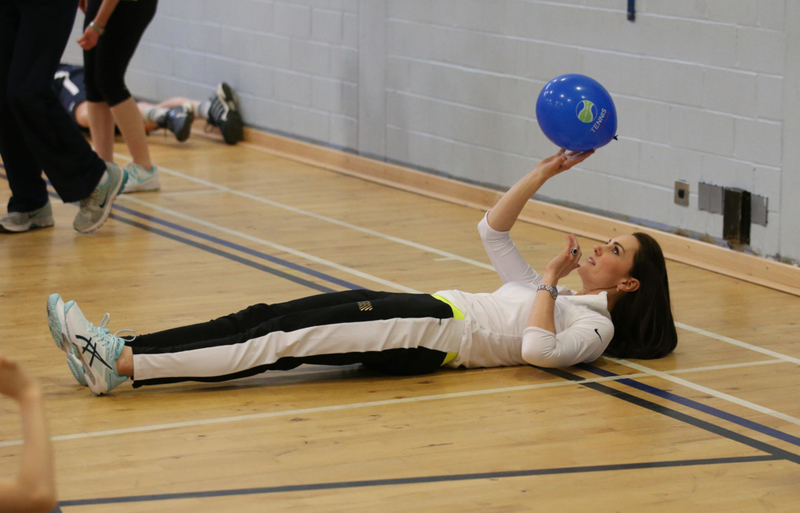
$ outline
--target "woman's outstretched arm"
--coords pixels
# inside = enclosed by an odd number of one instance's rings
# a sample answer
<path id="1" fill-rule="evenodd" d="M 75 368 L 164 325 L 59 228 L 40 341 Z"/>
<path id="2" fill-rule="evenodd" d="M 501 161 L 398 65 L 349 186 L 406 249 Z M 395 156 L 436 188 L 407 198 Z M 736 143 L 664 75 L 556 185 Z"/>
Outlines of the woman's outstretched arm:
<path id="1" fill-rule="evenodd" d="M 0 481 L 0 510 L 4 512 L 48 512 L 57 506 L 53 458 L 44 411 L 42 393 L 38 385 L 14 362 L 0 356 L 0 393 L 17 401 L 20 406 L 23 425 L 23 434 L 24 444 L 21 469 L 16 482 Z"/>
<path id="2" fill-rule="evenodd" d="M 591 155 L 594 151 L 578 153 L 561 150 L 559 152 L 541 161 L 533 170 L 520 180 L 510 189 L 503 196 L 489 213 L 487 219 L 489 226 L 493 229 L 501 232 L 510 230 L 513 226 L 526 203 L 540 188 L 550 178 L 582 162 Z"/>

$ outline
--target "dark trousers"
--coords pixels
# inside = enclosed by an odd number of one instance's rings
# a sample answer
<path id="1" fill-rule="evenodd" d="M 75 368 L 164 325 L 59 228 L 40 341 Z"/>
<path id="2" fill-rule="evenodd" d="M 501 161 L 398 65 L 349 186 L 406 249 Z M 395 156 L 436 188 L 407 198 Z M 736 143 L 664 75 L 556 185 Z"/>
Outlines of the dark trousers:
<path id="1" fill-rule="evenodd" d="M 107 22 L 104 35 L 98 39 L 98 45 L 84 53 L 86 97 L 89 102 L 104 102 L 113 107 L 132 97 L 124 82 L 125 73 L 132 57 L 145 30 L 155 15 L 158 0 L 138 0 L 136 1 L 121 1 L 117 6 Z M 93 20 L 102 4 L 102 0 L 88 0 L 84 28 Z"/>
<path id="2" fill-rule="evenodd" d="M 149 354 L 179 353 L 208 348 L 241 344 L 273 332 L 289 332 L 336 324 L 352 325 L 354 338 L 364 338 L 363 342 L 349 344 L 347 350 L 323 354 L 309 354 L 281 358 L 267 365 L 260 365 L 238 373 L 202 378 L 188 376 L 134 381 L 133 387 L 188 381 L 214 382 L 246 377 L 272 370 L 290 370 L 304 363 L 322 365 L 347 365 L 360 363 L 372 369 L 395 375 L 412 375 L 428 373 L 440 368 L 448 353 L 420 346 L 389 349 L 383 347 L 384 341 L 371 339 L 367 328 L 357 323 L 400 318 L 427 318 L 434 322 L 438 319 L 453 319 L 453 312 L 450 306 L 430 295 L 378 292 L 366 290 L 355 290 L 342 292 L 322 294 L 275 305 L 257 304 L 239 312 L 206 322 L 141 336 L 126 343 L 132 350 L 134 355 Z"/>
<path id="3" fill-rule="evenodd" d="M 0 5 L 0 151 L 12 194 L 7 207 L 10 212 L 22 212 L 34 210 L 45 205 L 48 200 L 46 184 L 42 177 L 42 169 L 64 202 L 74 202 L 88 197 L 97 185 L 106 168 L 105 164 L 91 148 L 60 102 L 52 87 L 52 81 L 72 28 L 77 8 L 77 0 L 1 0 Z"/>

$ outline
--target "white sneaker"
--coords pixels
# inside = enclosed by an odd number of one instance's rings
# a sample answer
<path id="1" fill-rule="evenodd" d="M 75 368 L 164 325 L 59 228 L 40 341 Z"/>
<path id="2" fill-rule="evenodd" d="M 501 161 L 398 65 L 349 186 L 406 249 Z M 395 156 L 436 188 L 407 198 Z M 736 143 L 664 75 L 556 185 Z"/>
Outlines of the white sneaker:
<path id="1" fill-rule="evenodd" d="M 111 334 L 105 326 L 110 318 L 109 314 L 105 315 L 100 325 L 96 327 L 89 323 L 76 303 L 71 301 L 65 307 L 65 323 L 67 328 L 68 342 L 73 346 L 73 350 L 80 356 L 85 376 L 90 390 L 96 395 L 106 394 L 127 380 L 127 376 L 121 376 L 118 372 L 116 362 L 123 350 L 125 341 L 121 338 Z"/>
<path id="2" fill-rule="evenodd" d="M 65 352 L 68 366 L 71 372 L 78 383 L 83 386 L 88 386 L 84 373 L 82 363 L 79 357 L 75 355 L 73 347 L 69 342 L 66 330 L 65 317 L 65 305 L 60 295 L 56 293 L 49 296 L 47 303 L 47 313 L 49 329 L 56 345 L 59 349 Z M 69 308 L 75 302 L 71 301 L 67 304 Z"/>
<path id="3" fill-rule="evenodd" d="M 27 212 L 10 212 L 0 220 L 0 232 L 5 232 L 14 233 L 25 232 L 35 228 L 40 228 L 53 226 L 54 222 L 51 205 L 49 199 L 45 206 L 33 211 Z"/>
<path id="4" fill-rule="evenodd" d="M 150 191 L 155 191 L 160 189 L 160 182 L 157 168 L 155 165 L 149 170 L 140 165 L 130 162 L 122 168 L 127 174 L 127 182 L 121 193 L 126 193 Z"/>

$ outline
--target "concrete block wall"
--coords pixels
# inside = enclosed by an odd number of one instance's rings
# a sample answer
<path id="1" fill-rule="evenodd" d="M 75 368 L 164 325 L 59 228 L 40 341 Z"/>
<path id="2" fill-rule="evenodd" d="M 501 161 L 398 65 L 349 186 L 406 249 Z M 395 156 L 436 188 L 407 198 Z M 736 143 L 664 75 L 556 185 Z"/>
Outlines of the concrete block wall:
<path id="1" fill-rule="evenodd" d="M 567 176 L 558 177 L 540 191 L 543 197 L 718 237 L 722 235 L 722 216 L 697 210 L 699 181 L 744 189 L 769 198 L 769 225 L 752 227 L 752 247 L 761 254 L 800 259 L 800 203 L 790 200 L 800 192 L 797 164 L 800 158 L 800 121 L 790 113 L 800 112 L 800 61 L 790 58 L 800 52 L 800 29 L 797 24 L 800 8 L 788 0 L 702 0 L 638 1 L 636 22 L 627 21 L 624 0 L 233 0 L 162 0 L 157 16 L 144 37 L 128 73 L 129 88 L 142 98 L 159 99 L 174 95 L 206 97 L 220 79 L 230 82 L 239 92 L 246 122 L 253 126 L 485 184 L 507 187 L 555 148 L 542 134 L 535 119 L 535 99 L 546 82 L 563 73 L 584 73 L 597 79 L 613 94 L 618 110 L 620 137 Z M 686 179 L 691 187 L 689 208 L 673 204 L 674 181 Z M 81 61 L 75 44 L 67 50 L 67 59 Z"/>

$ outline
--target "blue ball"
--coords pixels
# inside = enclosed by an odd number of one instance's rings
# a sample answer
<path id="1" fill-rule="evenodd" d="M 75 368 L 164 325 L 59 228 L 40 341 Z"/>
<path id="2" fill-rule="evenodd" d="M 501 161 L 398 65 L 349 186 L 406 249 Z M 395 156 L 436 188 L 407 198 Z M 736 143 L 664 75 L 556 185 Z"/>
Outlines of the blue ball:
<path id="1" fill-rule="evenodd" d="M 616 110 L 612 98 L 606 89 L 595 80 L 587 76 L 578 74 L 567 74 L 558 77 L 547 83 L 538 96 L 536 107 L 537 120 L 545 136 L 556 145 L 571 151 L 587 151 L 599 148 L 607 144 L 616 136 L 617 124 Z"/>

